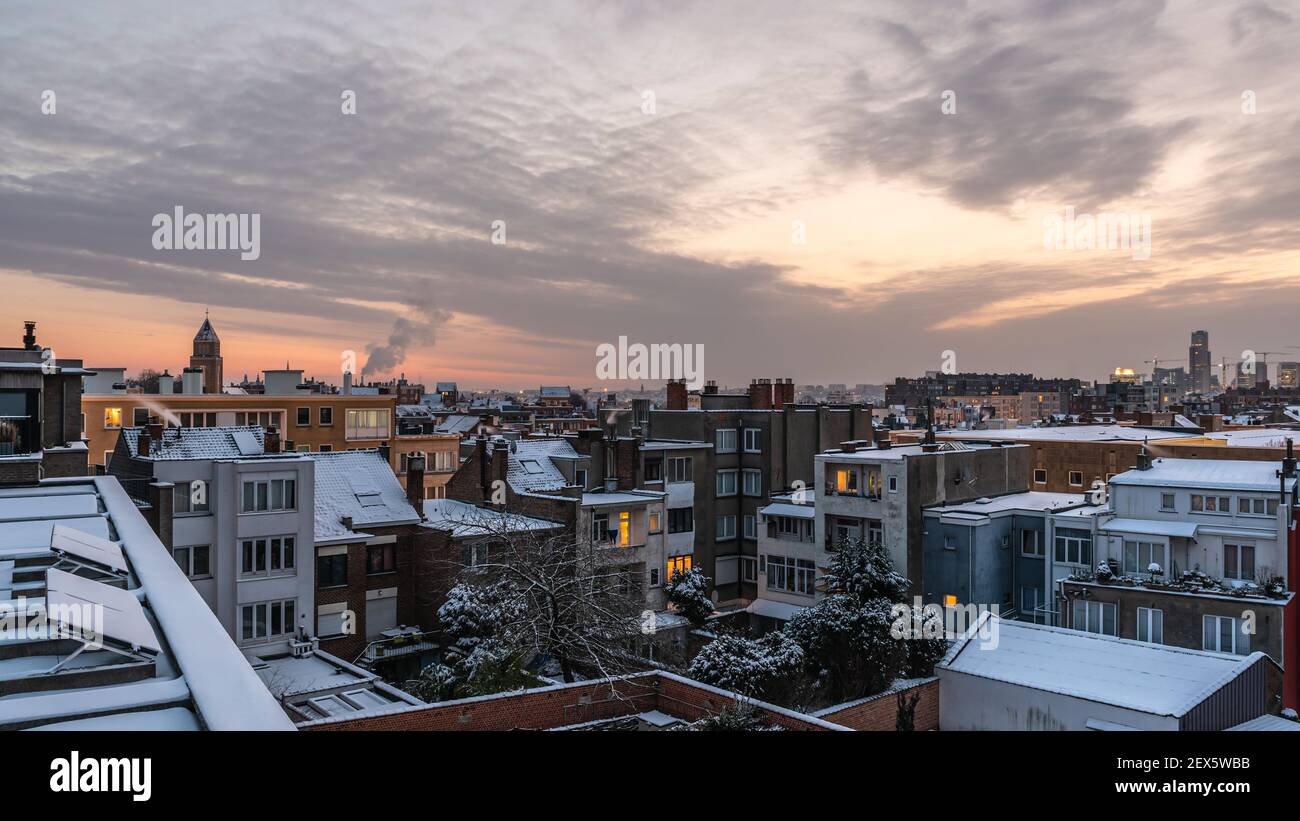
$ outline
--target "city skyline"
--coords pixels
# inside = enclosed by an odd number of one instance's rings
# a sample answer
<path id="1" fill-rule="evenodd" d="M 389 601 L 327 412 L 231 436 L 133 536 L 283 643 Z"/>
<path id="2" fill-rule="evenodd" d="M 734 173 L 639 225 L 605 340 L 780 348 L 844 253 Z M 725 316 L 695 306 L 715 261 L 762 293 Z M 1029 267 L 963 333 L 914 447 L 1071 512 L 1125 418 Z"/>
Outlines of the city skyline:
<path id="1" fill-rule="evenodd" d="M 392 5 L 382 17 L 343 5 L 327 20 L 241 3 L 175 18 L 162 5 L 9 7 L 0 50 L 7 174 L 0 182 L 0 282 L 13 299 L 54 347 L 82 351 L 91 365 L 180 369 L 204 308 L 223 333 L 228 376 L 290 363 L 324 379 L 339 372 L 342 352 L 377 349 L 383 378 L 400 372 L 485 388 L 546 382 L 595 385 L 596 346 L 617 340 L 704 345 L 708 378 L 736 386 L 755 376 L 792 375 L 799 383 L 879 383 L 936 369 L 950 349 L 960 371 L 1018 371 L 1093 379 L 1154 357 L 1184 358 L 1191 329 L 1210 329 L 1215 357 L 1300 344 L 1284 330 L 1296 298 L 1300 161 L 1297 145 L 1295 16 L 1282 6 L 1204 7 L 1157 3 L 1070 6 L 1011 1 L 980 9 L 895 3 L 866 10 L 826 5 L 792 14 L 785 5 L 636 8 L 579 4 L 542 10 L 523 4 L 475 11 Z M 152 218 L 180 207 L 192 212 L 261 214 L 261 254 L 183 253 L 151 247 Z M 1070 209 L 1080 215 L 1137 214 L 1150 218 L 1150 252 L 1061 250 L 1045 243 L 1044 225 Z M 57 111 L 42 112 L 45 91 L 57 94 Z"/>

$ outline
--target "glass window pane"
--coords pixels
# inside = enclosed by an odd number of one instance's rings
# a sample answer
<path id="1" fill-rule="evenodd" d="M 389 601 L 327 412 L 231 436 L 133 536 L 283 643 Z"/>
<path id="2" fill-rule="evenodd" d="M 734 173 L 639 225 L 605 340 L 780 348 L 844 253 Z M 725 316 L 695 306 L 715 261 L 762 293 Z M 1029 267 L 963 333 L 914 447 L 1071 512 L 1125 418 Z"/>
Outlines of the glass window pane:
<path id="1" fill-rule="evenodd" d="M 210 552 L 210 546 L 200 546 L 193 548 L 192 563 L 192 571 L 194 576 L 205 576 L 210 574 L 209 558 Z"/>

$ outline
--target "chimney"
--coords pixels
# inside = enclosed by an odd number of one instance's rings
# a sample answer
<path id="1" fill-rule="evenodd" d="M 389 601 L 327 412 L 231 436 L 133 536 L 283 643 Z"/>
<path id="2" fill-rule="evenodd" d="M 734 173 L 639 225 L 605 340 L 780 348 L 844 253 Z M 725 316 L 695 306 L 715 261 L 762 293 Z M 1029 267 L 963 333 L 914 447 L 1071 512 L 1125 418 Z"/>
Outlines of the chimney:
<path id="1" fill-rule="evenodd" d="M 351 371 L 345 371 L 343 374 L 342 395 L 351 395 L 352 389 L 353 376 Z"/>
<path id="2" fill-rule="evenodd" d="M 161 448 L 163 440 L 163 426 L 157 416 L 150 416 L 147 421 L 145 428 L 145 432 L 149 437 L 151 441 L 157 442 Z"/>
<path id="3" fill-rule="evenodd" d="M 349 516 L 342 516 L 340 521 L 344 528 L 350 531 L 353 530 L 353 517 Z"/>
<path id="4" fill-rule="evenodd" d="M 173 376 L 169 372 L 165 371 L 159 376 L 158 387 L 158 393 L 161 395 L 170 395 L 174 394 L 175 388 L 175 381 Z"/>
<path id="5" fill-rule="evenodd" d="M 1135 466 L 1137 470 L 1148 470 L 1152 468 L 1152 460 L 1144 443 L 1138 454 Z"/>
<path id="6" fill-rule="evenodd" d="M 417 512 L 423 515 L 423 504 L 425 493 L 425 476 L 426 460 L 424 456 L 409 455 L 407 459 L 406 476 L 406 491 L 408 499 Z"/>
<path id="7" fill-rule="evenodd" d="M 707 395 L 716 395 L 718 392 L 718 388 L 716 380 L 707 380 L 703 390 L 703 393 Z"/>
<path id="8" fill-rule="evenodd" d="M 1297 474 L 1297 461 L 1294 456 L 1293 447 L 1293 441 L 1289 436 L 1286 441 L 1286 455 L 1283 461 L 1283 467 L 1280 475 L 1284 479 L 1291 478 L 1295 478 Z"/>
<path id="9" fill-rule="evenodd" d="M 203 373 L 201 368 L 194 368 L 188 367 L 183 370 L 182 377 L 182 394 L 187 395 L 199 395 L 203 393 Z"/>
<path id="10" fill-rule="evenodd" d="M 856 452 L 857 440 L 850 440 L 852 441 L 841 442 L 840 449 L 842 453 L 852 453 Z"/>
<path id="11" fill-rule="evenodd" d="M 33 351 L 39 349 L 36 343 L 36 338 L 34 332 L 36 323 L 32 321 L 24 321 L 25 334 L 22 339 L 25 350 Z"/>
<path id="12" fill-rule="evenodd" d="M 749 409 L 758 410 L 770 409 L 772 405 L 772 388 L 770 380 L 764 379 L 752 380 L 749 389 Z"/>
<path id="13" fill-rule="evenodd" d="M 384 462 L 391 465 L 391 449 L 389 444 L 385 442 L 380 444 L 378 448 L 379 453 Z"/>
<path id="14" fill-rule="evenodd" d="M 137 441 L 137 455 L 142 458 L 147 458 L 151 455 L 152 445 L 152 440 L 148 428 L 145 428 L 140 431 Z"/>
<path id="15" fill-rule="evenodd" d="M 786 378 L 778 382 L 777 391 L 779 395 L 775 396 L 773 401 L 774 407 L 795 402 L 795 391 L 792 378 Z"/>
<path id="16" fill-rule="evenodd" d="M 280 433 L 278 427 L 274 425 L 270 425 L 265 428 L 264 439 L 264 453 L 271 454 L 277 454 L 281 452 L 281 442 Z"/>
<path id="17" fill-rule="evenodd" d="M 685 382 L 678 380 L 668 381 L 666 388 L 667 394 L 666 409 L 671 410 L 687 410 L 687 391 Z"/>

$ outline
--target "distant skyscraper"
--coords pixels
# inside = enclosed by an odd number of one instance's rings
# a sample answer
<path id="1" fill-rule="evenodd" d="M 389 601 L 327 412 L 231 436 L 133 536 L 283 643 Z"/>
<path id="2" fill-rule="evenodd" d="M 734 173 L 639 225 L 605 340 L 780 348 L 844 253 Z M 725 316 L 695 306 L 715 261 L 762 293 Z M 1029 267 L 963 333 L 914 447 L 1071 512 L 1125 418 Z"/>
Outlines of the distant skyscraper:
<path id="1" fill-rule="evenodd" d="M 1300 386 L 1300 363 L 1294 362 L 1282 362 L 1278 364 L 1277 379 L 1277 387 L 1287 389 L 1294 389 Z"/>
<path id="2" fill-rule="evenodd" d="M 1191 333 L 1191 344 L 1189 348 L 1190 387 L 1192 391 L 1204 394 L 1210 391 L 1211 359 L 1208 331 L 1198 330 Z"/>

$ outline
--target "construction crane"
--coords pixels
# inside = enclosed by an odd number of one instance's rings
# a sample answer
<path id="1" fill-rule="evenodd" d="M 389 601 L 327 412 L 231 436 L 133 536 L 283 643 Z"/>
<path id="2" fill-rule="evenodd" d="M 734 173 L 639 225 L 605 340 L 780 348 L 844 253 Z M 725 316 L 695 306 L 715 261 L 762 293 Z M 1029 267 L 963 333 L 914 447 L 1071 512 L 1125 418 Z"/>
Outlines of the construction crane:
<path id="1" fill-rule="evenodd" d="M 1253 351 L 1257 357 L 1259 357 L 1261 369 L 1255 380 L 1257 385 L 1262 377 L 1263 382 L 1268 380 L 1267 356 L 1271 355 L 1279 355 L 1277 356 L 1287 355 L 1287 352 L 1277 351 L 1257 351 Z"/>
<path id="2" fill-rule="evenodd" d="M 1160 362 L 1187 362 L 1186 359 L 1155 356 L 1150 360 L 1143 360 L 1144 364 L 1152 364 L 1152 384 L 1155 385 L 1157 393 L 1157 410 L 1163 410 L 1165 405 L 1165 399 L 1164 392 L 1160 390 L 1161 384 L 1158 379 L 1157 371 L 1160 371 Z"/>

